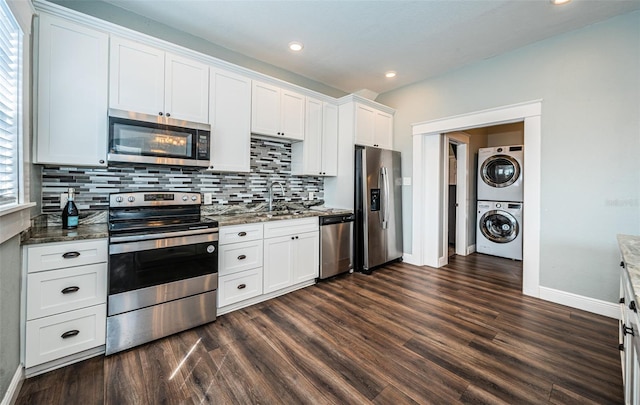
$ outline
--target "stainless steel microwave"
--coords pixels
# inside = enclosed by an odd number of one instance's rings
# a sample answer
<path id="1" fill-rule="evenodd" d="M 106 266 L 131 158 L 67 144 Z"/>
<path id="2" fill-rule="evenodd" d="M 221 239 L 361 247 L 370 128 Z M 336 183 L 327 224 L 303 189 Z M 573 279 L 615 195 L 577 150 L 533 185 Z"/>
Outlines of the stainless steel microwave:
<path id="1" fill-rule="evenodd" d="M 167 117 L 135 113 L 114 109 L 109 109 L 109 142 L 107 158 L 109 162 L 136 163 L 183 166 L 210 167 L 210 148 L 211 136 L 210 125 L 179 120 Z"/>

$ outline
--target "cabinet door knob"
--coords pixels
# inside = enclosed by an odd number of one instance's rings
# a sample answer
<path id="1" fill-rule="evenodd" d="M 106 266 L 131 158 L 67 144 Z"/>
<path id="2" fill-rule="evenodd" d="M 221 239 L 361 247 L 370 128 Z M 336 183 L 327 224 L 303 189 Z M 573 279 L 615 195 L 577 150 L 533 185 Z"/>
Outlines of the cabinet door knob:
<path id="1" fill-rule="evenodd" d="M 76 258 L 80 256 L 80 252 L 75 251 L 73 252 L 67 252 L 62 255 L 63 258 L 66 259 Z"/>
<path id="2" fill-rule="evenodd" d="M 620 267 L 624 268 L 625 266 L 624 261 L 621 261 L 620 263 Z"/>
<path id="3" fill-rule="evenodd" d="M 238 285 L 237 288 L 238 289 L 242 289 L 246 288 L 246 284 L 243 283 L 243 284 Z"/>
<path id="4" fill-rule="evenodd" d="M 629 304 L 629 309 L 635 311 L 633 312 L 637 312 L 637 307 L 635 301 L 631 301 Z"/>
<path id="5" fill-rule="evenodd" d="M 101 164 L 104 164 L 105 162 L 105 161 L 101 159 L 100 161 L 99 159 L 99 163 Z"/>
<path id="6" fill-rule="evenodd" d="M 159 116 L 163 116 L 163 112 L 159 112 L 159 114 L 158 112 Z"/>
<path id="7" fill-rule="evenodd" d="M 166 116 L 169 117 L 172 115 L 170 113 L 166 113 Z"/>
<path id="8" fill-rule="evenodd" d="M 67 287 L 61 290 L 61 293 L 64 294 L 74 293 L 78 291 L 79 291 L 80 288 L 77 286 L 70 286 L 72 287 Z"/>
<path id="9" fill-rule="evenodd" d="M 292 240 L 296 239 L 292 236 L 291 239 Z"/>
<path id="10" fill-rule="evenodd" d="M 295 239 L 299 239 L 299 237 L 297 236 L 295 236 Z"/>
<path id="11" fill-rule="evenodd" d="M 243 237 L 247 235 L 246 232 L 242 231 L 243 232 L 239 232 L 238 235 L 239 237 Z"/>
<path id="12" fill-rule="evenodd" d="M 246 259 L 246 255 L 240 255 L 236 258 L 239 260 L 243 260 Z"/>
<path id="13" fill-rule="evenodd" d="M 80 333 L 79 332 L 78 330 L 69 330 L 71 331 L 64 332 L 61 336 L 62 339 L 65 339 L 76 336 Z"/>

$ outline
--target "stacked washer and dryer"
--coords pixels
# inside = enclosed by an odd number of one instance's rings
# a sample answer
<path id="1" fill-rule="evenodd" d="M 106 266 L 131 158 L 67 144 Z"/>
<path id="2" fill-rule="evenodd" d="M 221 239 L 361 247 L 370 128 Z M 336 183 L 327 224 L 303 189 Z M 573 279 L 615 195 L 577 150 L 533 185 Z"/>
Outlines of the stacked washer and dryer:
<path id="1" fill-rule="evenodd" d="M 523 184 L 523 161 L 524 153 L 522 145 L 514 145 L 485 148 L 479 149 L 478 156 L 477 206 L 478 208 L 476 246 L 476 252 L 517 260 L 522 260 L 522 252 L 523 248 L 522 239 Z"/>

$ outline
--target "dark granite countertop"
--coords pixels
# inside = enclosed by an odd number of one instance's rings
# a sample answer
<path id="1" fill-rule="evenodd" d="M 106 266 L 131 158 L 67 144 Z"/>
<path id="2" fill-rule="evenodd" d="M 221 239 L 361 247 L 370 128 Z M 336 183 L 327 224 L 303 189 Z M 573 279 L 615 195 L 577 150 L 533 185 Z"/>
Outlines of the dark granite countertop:
<path id="1" fill-rule="evenodd" d="M 93 224 L 80 224 L 77 228 L 72 230 L 62 229 L 61 225 L 55 226 L 35 226 L 24 232 L 23 231 L 21 242 L 23 245 L 70 241 L 105 238 L 108 238 L 108 227 L 106 223 L 95 223 Z"/>
<path id="2" fill-rule="evenodd" d="M 28 230 L 22 233 L 21 242 L 24 245 L 80 240 L 106 238 L 108 237 L 108 227 L 106 222 L 98 223 L 81 223 L 77 229 L 71 230 L 62 229 L 61 225 L 45 218 L 38 221 L 34 221 L 34 225 Z M 334 215 L 346 215 L 354 212 L 350 210 L 328 208 L 322 207 L 314 207 L 313 209 L 297 210 L 282 210 L 270 212 L 265 211 L 216 214 L 202 214 L 208 217 L 218 221 L 220 226 L 226 226 L 262 222 Z"/>
<path id="3" fill-rule="evenodd" d="M 622 257 L 625 263 L 625 268 L 628 274 L 633 290 L 633 292 L 636 297 L 636 302 L 640 302 L 638 292 L 640 292 L 640 236 L 622 235 L 617 235 L 617 238 Z"/>
<path id="4" fill-rule="evenodd" d="M 219 222 L 219 226 L 227 226 L 251 223 L 265 222 L 277 220 L 285 220 L 324 216 L 335 215 L 347 215 L 353 213 L 353 211 L 341 209 L 311 209 L 307 210 L 299 210 L 276 211 L 270 212 L 266 211 L 260 212 L 253 212 L 215 215 L 215 214 L 207 216 Z"/>

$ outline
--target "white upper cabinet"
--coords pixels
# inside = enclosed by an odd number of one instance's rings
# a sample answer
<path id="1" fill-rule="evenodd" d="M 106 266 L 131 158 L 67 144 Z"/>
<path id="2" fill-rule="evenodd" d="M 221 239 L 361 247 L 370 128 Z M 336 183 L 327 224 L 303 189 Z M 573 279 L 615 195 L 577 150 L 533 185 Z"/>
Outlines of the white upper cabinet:
<path id="1" fill-rule="evenodd" d="M 371 146 L 387 149 L 392 149 L 393 116 L 392 115 L 369 106 L 357 103 L 355 105 L 355 143 L 360 145 Z"/>
<path id="2" fill-rule="evenodd" d="M 324 102 L 323 105 L 323 126 L 322 149 L 322 171 L 324 176 L 336 176 L 338 173 L 338 108 L 336 105 Z"/>
<path id="3" fill-rule="evenodd" d="M 251 118 L 251 80 L 240 75 L 222 70 L 211 68 L 210 73 L 210 110 L 209 114 L 211 129 L 211 165 L 209 169 L 215 171 L 250 172 Z"/>
<path id="4" fill-rule="evenodd" d="M 307 96 L 306 102 L 305 137 L 304 142 L 292 144 L 292 174 L 327 176 L 337 176 L 338 111 L 337 106 Z"/>
<path id="5" fill-rule="evenodd" d="M 108 80 L 108 34 L 42 13 L 39 20 L 37 87 L 36 134 L 34 145 L 34 163 L 86 166 L 106 166 L 107 138 Z"/>
<path id="6" fill-rule="evenodd" d="M 305 96 L 273 85 L 256 81 L 253 81 L 252 92 L 252 101 L 251 132 L 255 134 L 275 137 L 297 141 L 304 141 L 305 103 Z"/>
<path id="7" fill-rule="evenodd" d="M 109 103 L 111 108 L 153 115 L 159 115 L 188 121 L 204 123 L 208 122 L 209 104 L 209 66 L 203 63 L 176 55 L 136 42 L 113 36 L 111 42 Z"/>
<path id="8" fill-rule="evenodd" d="M 165 112 L 175 118 L 188 121 L 205 123 L 210 121 L 208 119 L 209 109 L 209 69 L 208 65 L 183 57 L 167 53 L 165 57 Z"/>

